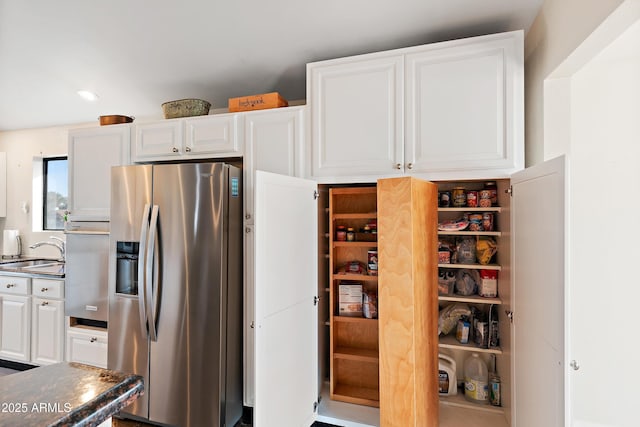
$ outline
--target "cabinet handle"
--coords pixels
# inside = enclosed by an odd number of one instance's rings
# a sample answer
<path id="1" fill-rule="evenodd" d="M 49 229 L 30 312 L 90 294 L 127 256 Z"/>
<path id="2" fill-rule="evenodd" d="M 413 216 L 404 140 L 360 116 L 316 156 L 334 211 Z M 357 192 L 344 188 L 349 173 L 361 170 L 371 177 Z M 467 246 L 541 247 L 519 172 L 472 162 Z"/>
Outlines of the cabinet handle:
<path id="1" fill-rule="evenodd" d="M 402 165 L 399 163 L 396 164 L 396 169 L 400 170 L 402 169 Z"/>
<path id="2" fill-rule="evenodd" d="M 97 341 L 97 337 L 91 337 L 90 340 L 91 343 L 93 343 Z"/>
<path id="3" fill-rule="evenodd" d="M 408 169 L 412 169 L 413 168 L 413 164 L 412 163 L 408 163 L 407 166 Z"/>
<path id="4" fill-rule="evenodd" d="M 172 152 L 177 153 L 179 151 L 178 148 L 174 147 L 172 148 Z"/>
<path id="5" fill-rule="evenodd" d="M 41 292 L 47 292 L 49 289 L 45 287 L 43 287 L 42 289 L 41 287 Z"/>
<path id="6" fill-rule="evenodd" d="M 45 301 L 41 303 L 41 306 L 47 306 L 49 303 L 46 301 Z"/>
<path id="7" fill-rule="evenodd" d="M 6 285 L 6 288 L 12 288 L 16 286 L 16 284 L 10 283 Z"/>
<path id="8" fill-rule="evenodd" d="M 185 150 L 187 152 L 191 152 L 191 148 L 190 147 L 186 147 Z"/>

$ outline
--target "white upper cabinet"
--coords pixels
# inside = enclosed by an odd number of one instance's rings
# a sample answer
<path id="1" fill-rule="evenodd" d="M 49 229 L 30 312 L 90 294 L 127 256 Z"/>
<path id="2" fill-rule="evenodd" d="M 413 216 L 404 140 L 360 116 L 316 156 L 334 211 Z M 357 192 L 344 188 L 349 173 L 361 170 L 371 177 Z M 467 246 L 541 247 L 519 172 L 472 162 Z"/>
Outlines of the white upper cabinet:
<path id="1" fill-rule="evenodd" d="M 403 72 L 404 60 L 401 55 L 383 53 L 307 64 L 307 101 L 311 107 L 311 129 L 310 176 L 315 178 L 377 175 L 381 173 L 402 175 L 403 161 Z"/>
<path id="2" fill-rule="evenodd" d="M 308 156 L 310 166 L 309 175 L 321 182 L 370 182 L 382 177 L 404 174 L 413 174 L 428 180 L 500 178 L 524 168 L 523 32 L 517 31 L 457 40 L 308 64 L 307 100 L 311 107 L 311 150 Z"/>
<path id="3" fill-rule="evenodd" d="M 255 179 L 255 171 L 259 170 L 289 176 L 295 176 L 302 177 L 303 151 L 306 128 L 306 107 L 302 106 L 250 112 L 244 113 L 244 128 L 246 153 L 244 160 L 245 219 L 252 223 L 254 210 L 253 190 Z"/>
<path id="4" fill-rule="evenodd" d="M 73 130 L 70 129 L 68 139 L 69 191 L 69 220 L 76 220 L 108 221 L 110 208 L 110 179 L 111 167 L 129 164 L 131 125 L 123 124 Z"/>
<path id="5" fill-rule="evenodd" d="M 134 145 L 133 158 L 134 162 L 146 162 L 160 160 L 189 159 L 202 158 L 240 157 L 243 153 L 242 139 L 239 130 L 241 117 L 237 114 L 220 114 L 167 120 L 145 124 L 136 125 L 136 140 Z"/>

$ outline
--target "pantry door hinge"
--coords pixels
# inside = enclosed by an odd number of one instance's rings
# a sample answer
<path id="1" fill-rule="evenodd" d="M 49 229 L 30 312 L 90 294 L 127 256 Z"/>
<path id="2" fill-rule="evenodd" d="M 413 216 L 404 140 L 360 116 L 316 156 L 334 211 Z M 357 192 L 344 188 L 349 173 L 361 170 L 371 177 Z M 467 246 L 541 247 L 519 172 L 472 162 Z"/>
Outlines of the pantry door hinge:
<path id="1" fill-rule="evenodd" d="M 505 191 L 505 193 L 509 194 L 512 198 L 513 195 L 513 188 L 511 184 Z"/>
<path id="2" fill-rule="evenodd" d="M 514 314 L 513 311 L 507 310 L 505 310 L 505 314 L 506 314 L 511 324 L 513 324 L 513 318 Z"/>
<path id="3" fill-rule="evenodd" d="M 318 302 L 320 301 L 320 297 L 318 296 L 314 296 L 313 301 L 314 306 L 317 306 Z"/>
<path id="4" fill-rule="evenodd" d="M 316 200 L 320 197 L 320 193 L 316 190 L 315 189 L 313 194 L 314 200 Z"/>

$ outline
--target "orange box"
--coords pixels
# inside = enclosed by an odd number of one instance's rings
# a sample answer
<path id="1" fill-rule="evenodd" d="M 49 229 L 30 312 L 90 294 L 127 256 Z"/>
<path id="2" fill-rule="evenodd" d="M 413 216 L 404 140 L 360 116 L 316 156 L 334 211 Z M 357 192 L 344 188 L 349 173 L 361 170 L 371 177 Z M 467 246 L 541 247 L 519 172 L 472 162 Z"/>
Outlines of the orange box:
<path id="1" fill-rule="evenodd" d="M 272 92 L 263 94 L 248 96 L 233 98 L 229 98 L 228 105 L 228 111 L 232 112 L 246 111 L 284 107 L 288 106 L 288 102 L 280 96 L 278 92 Z"/>

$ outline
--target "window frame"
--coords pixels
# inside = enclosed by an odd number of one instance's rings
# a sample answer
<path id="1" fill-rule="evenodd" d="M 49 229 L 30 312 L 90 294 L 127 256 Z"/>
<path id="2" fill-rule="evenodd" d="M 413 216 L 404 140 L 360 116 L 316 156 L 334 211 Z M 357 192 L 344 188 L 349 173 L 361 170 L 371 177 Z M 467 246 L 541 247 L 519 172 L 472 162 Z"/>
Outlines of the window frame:
<path id="1" fill-rule="evenodd" d="M 64 222 L 60 228 L 49 228 L 47 224 L 48 191 L 49 187 L 49 163 L 57 161 L 66 161 L 67 177 L 68 182 L 69 166 L 69 160 L 67 155 L 59 155 L 57 156 L 52 156 L 42 157 L 42 191 L 40 195 L 42 203 L 41 211 L 42 217 L 40 223 L 41 231 L 64 231 Z M 68 187 L 66 196 L 68 201 Z"/>

